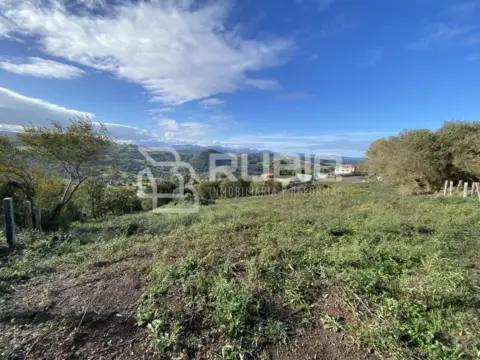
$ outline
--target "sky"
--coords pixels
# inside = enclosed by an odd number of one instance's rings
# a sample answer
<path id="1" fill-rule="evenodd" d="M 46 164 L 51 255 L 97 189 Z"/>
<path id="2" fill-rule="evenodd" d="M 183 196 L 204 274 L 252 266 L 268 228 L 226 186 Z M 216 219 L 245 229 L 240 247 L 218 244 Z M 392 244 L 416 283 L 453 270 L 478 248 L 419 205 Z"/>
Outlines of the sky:
<path id="1" fill-rule="evenodd" d="M 120 141 L 141 144 L 169 143 L 244 147 L 290 153 L 302 152 L 362 157 L 372 140 L 413 128 L 437 129 L 447 120 L 479 121 L 480 117 L 480 0 L 211 0 L 207 1 L 181 0 L 0 0 L 0 130 L 20 131 L 23 125 L 41 125 L 53 120 L 65 122 L 78 115 L 106 124 L 111 134 Z"/>

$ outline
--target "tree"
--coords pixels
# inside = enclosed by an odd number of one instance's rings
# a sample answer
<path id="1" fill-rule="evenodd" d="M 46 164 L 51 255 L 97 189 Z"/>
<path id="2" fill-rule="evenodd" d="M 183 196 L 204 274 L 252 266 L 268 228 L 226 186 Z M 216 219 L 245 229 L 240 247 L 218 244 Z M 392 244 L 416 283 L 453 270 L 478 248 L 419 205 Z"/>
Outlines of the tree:
<path id="1" fill-rule="evenodd" d="M 453 122 L 446 122 L 437 133 L 442 147 L 442 154 L 448 162 L 446 179 L 457 180 L 464 179 L 475 180 L 480 178 L 479 164 L 480 160 L 480 150 L 479 146 L 480 138 L 480 122 L 451 121 Z"/>
<path id="2" fill-rule="evenodd" d="M 39 178 L 43 177 L 44 173 L 40 167 L 34 165 L 25 153 L 19 148 L 6 136 L 0 136 L 0 174 L 1 194 L 8 196 L 12 196 L 17 190 L 22 194 L 24 198 L 32 202 L 35 196 L 36 184 Z"/>
<path id="3" fill-rule="evenodd" d="M 445 180 L 459 181 L 458 180 L 476 181 L 480 180 L 480 122 L 470 122 L 454 121 L 445 123 L 442 128 L 434 132 L 424 129 L 405 131 L 396 136 L 385 139 L 380 139 L 372 143 L 366 154 L 366 163 L 369 173 L 379 176 L 384 180 L 394 184 L 406 186 L 415 190 L 425 191 L 429 192 L 440 188 Z"/>
<path id="4" fill-rule="evenodd" d="M 112 213 L 117 215 L 122 214 L 129 213 L 142 210 L 142 206 L 140 198 L 138 198 L 136 188 L 120 187 L 107 187 L 105 192 L 104 201 L 105 210 Z"/>
<path id="5" fill-rule="evenodd" d="M 92 176 L 85 181 L 79 193 L 80 195 L 78 200 L 91 215 L 95 219 L 101 216 L 105 213 L 105 198 L 106 184 L 103 178 L 99 176 Z"/>
<path id="6" fill-rule="evenodd" d="M 105 126 L 101 123 L 99 131 L 95 131 L 93 123 L 87 118 L 83 117 L 79 117 L 72 119 L 69 125 L 64 126 L 58 122 L 52 121 L 50 127 L 44 126 L 36 127 L 32 126 L 24 128 L 24 132 L 17 135 L 22 143 L 34 153 L 38 155 L 43 159 L 49 162 L 54 162 L 60 164 L 63 171 L 68 180 L 63 193 L 52 211 L 52 220 L 56 220 L 65 206 L 70 201 L 75 193 L 86 179 L 94 173 L 95 166 L 100 160 L 106 156 L 106 152 L 112 143 Z"/>

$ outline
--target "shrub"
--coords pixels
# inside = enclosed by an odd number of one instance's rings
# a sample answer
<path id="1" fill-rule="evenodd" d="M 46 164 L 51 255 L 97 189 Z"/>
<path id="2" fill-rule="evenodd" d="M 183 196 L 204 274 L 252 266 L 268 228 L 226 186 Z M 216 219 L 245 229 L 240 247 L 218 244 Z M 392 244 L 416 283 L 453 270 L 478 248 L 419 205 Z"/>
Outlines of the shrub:
<path id="1" fill-rule="evenodd" d="M 216 181 L 212 182 L 208 181 L 204 181 L 197 185 L 196 188 L 199 194 L 200 199 L 201 198 L 208 199 L 217 199 L 220 195 L 220 181 Z"/>
<path id="2" fill-rule="evenodd" d="M 107 187 L 105 194 L 105 198 L 104 202 L 105 210 L 113 214 L 122 214 L 129 213 L 142 210 L 142 204 L 136 193 L 136 189 L 127 187 Z"/>
<path id="3" fill-rule="evenodd" d="M 245 181 L 241 179 L 236 181 L 233 181 L 226 179 L 220 182 L 220 193 L 221 197 L 225 198 L 244 197 L 249 195 L 250 182 Z"/>
<path id="4" fill-rule="evenodd" d="M 252 182 L 250 186 L 250 194 L 254 196 L 265 195 L 275 194 L 279 193 L 283 190 L 283 186 L 280 182 L 273 180 L 268 180 L 264 182 Z"/>

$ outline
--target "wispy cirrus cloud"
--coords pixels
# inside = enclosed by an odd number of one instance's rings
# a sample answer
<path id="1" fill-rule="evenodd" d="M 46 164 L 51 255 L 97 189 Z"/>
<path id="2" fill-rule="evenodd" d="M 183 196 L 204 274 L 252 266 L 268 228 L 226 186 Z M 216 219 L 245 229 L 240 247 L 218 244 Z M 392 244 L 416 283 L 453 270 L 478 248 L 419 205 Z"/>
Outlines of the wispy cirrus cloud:
<path id="1" fill-rule="evenodd" d="M 214 107 L 219 106 L 225 104 L 225 101 L 223 100 L 218 99 L 214 98 L 211 98 L 200 101 L 199 103 L 205 107 Z"/>
<path id="2" fill-rule="evenodd" d="M 473 14 L 476 10 L 478 7 L 478 3 L 474 1 L 467 1 L 461 2 L 462 1 L 446 6 L 443 12 L 442 11 L 442 15 L 449 17 L 461 17 L 473 15 Z"/>
<path id="3" fill-rule="evenodd" d="M 246 74 L 283 63 L 283 55 L 291 50 L 292 40 L 286 37 L 246 38 L 241 35 L 236 27 L 229 27 L 227 22 L 231 6 L 228 1 L 213 0 L 200 5 L 189 0 L 177 1 L 170 0 L 146 2 L 142 1 L 122 1 L 105 5 L 106 1 L 89 0 L 88 6 L 66 0 L 2 0 L 0 4 L 0 36 L 34 39 L 45 53 L 80 65 L 115 74 L 119 78 L 141 85 L 151 94 L 151 100 L 169 104 L 179 104 L 221 93 L 231 93 L 245 85 Z"/>
<path id="4" fill-rule="evenodd" d="M 466 0 L 468 1 L 456 1 L 442 7 L 437 13 L 432 15 L 431 21 L 427 23 L 418 39 L 408 44 L 407 48 L 411 50 L 428 50 L 443 46 L 474 45 L 474 39 L 480 37 L 480 27 L 476 20 L 480 14 L 480 7 L 477 1 Z"/>
<path id="5" fill-rule="evenodd" d="M 443 24 L 431 24 L 426 27 L 425 31 L 425 35 L 418 40 L 408 45 L 408 49 L 413 50 L 426 50 L 434 48 L 432 47 L 453 44 L 457 40 L 464 38 L 465 36 L 474 34 L 476 31 L 480 30 L 480 26 L 474 25 L 462 25 L 464 26 Z"/>
<path id="6" fill-rule="evenodd" d="M 165 113 L 174 112 L 175 110 L 175 108 L 171 107 L 168 107 L 164 108 L 160 108 L 150 109 L 146 111 L 150 114 L 161 114 Z"/>
<path id="7" fill-rule="evenodd" d="M 27 62 L 22 62 L 7 60 L 0 61 L 0 69 L 22 75 L 25 75 L 43 78 L 64 79 L 74 79 L 83 76 L 85 72 L 77 67 L 54 61 L 36 57 L 29 57 Z"/>
<path id="8" fill-rule="evenodd" d="M 278 90 L 282 89 L 282 87 L 279 82 L 275 80 L 257 79 L 247 79 L 246 82 L 247 84 L 262 90 Z"/>

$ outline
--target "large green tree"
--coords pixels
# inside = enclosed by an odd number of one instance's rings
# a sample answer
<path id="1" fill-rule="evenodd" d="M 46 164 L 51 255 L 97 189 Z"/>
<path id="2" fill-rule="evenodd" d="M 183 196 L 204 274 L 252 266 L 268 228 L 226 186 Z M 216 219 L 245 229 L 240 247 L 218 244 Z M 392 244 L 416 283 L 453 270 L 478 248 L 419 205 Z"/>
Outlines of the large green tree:
<path id="1" fill-rule="evenodd" d="M 478 181 L 480 177 L 480 122 L 472 122 L 452 121 L 444 124 L 442 128 L 435 132 L 425 129 L 405 131 L 396 136 L 385 139 L 380 139 L 372 143 L 366 154 L 366 161 L 369 173 L 374 174 L 391 183 L 399 185 L 404 185 L 416 191 L 432 191 L 438 189 L 445 180 L 455 180 Z"/>
<path id="2" fill-rule="evenodd" d="M 36 188 L 39 178 L 43 178 L 43 173 L 42 168 L 36 165 L 32 159 L 6 136 L 0 136 L 0 193 L 2 196 L 13 196 L 17 194 L 30 201 L 33 201 L 36 192 Z"/>
<path id="3" fill-rule="evenodd" d="M 23 133 L 18 134 L 19 139 L 30 151 L 38 155 L 48 163 L 56 163 L 60 165 L 66 178 L 66 184 L 62 195 L 58 200 L 52 212 L 52 221 L 57 218 L 79 188 L 86 179 L 96 173 L 99 163 L 106 155 L 108 150 L 112 144 L 112 140 L 109 135 L 105 126 L 100 123 L 98 131 L 88 118 L 78 117 L 71 120 L 69 124 L 65 126 L 58 122 L 52 121 L 50 126 L 26 126 Z"/>

